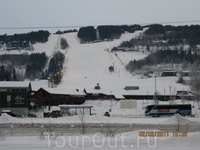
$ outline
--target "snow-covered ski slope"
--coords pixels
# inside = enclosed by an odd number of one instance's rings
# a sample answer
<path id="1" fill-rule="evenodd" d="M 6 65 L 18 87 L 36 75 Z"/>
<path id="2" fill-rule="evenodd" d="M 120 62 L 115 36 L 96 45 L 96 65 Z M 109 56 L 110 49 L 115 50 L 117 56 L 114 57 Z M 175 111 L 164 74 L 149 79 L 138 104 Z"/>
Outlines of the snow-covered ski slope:
<path id="1" fill-rule="evenodd" d="M 33 51 L 16 50 L 14 51 L 5 51 L 1 50 L 0 54 L 21 54 L 25 52 L 29 53 L 44 52 L 51 58 L 56 51 L 60 51 L 64 53 L 66 58 L 64 64 L 64 74 L 61 83 L 54 89 L 60 92 L 72 91 L 76 92 L 76 88 L 80 91 L 86 90 L 87 92 L 92 93 L 97 93 L 112 94 L 119 98 L 123 98 L 122 94 L 123 95 L 130 94 L 141 95 L 150 94 L 154 94 L 156 84 L 156 89 L 160 94 L 164 94 L 168 95 L 177 93 L 175 91 L 189 90 L 190 87 L 175 83 L 178 77 L 156 77 L 156 83 L 154 77 L 145 79 L 141 79 L 141 75 L 133 75 L 125 70 L 125 65 L 131 60 L 137 59 L 135 60 L 141 59 L 147 56 L 147 54 L 140 51 L 138 52 L 121 52 L 111 53 L 109 50 L 116 46 L 119 46 L 122 41 L 127 41 L 133 38 L 138 35 L 144 31 L 138 31 L 134 33 L 126 33 L 121 35 L 120 39 L 116 39 L 112 41 L 108 41 L 96 43 L 81 44 L 77 37 L 77 33 L 70 33 L 59 35 L 50 34 L 48 42 L 44 43 L 38 43 L 33 45 L 34 49 Z M 48 88 L 48 81 L 38 81 L 36 82 L 32 82 L 33 89 L 36 90 L 41 87 Z M 66 39 L 69 45 L 69 48 L 65 50 L 60 50 L 60 38 L 64 37 Z M 124 90 L 125 86 L 139 86 L 139 90 L 132 90 L 128 91 Z M 110 73 L 108 67 L 113 65 L 115 69 L 113 73 Z M 101 89 L 96 91 L 94 88 L 97 84 L 99 82 Z M 118 56 L 120 59 L 119 61 Z"/>
<path id="2" fill-rule="evenodd" d="M 134 34 L 124 34 L 121 39 L 110 42 L 103 42 L 88 44 L 80 44 L 75 34 L 66 34 L 64 37 L 66 38 L 70 46 L 70 47 L 66 56 L 65 66 L 66 68 L 65 76 L 63 77 L 63 81 L 60 87 L 66 87 L 77 88 L 81 90 L 85 89 L 90 92 L 95 92 L 95 90 L 93 90 L 96 84 L 99 83 L 102 90 L 96 91 L 96 92 L 100 92 L 108 94 L 112 91 L 114 92 L 116 88 L 123 89 L 124 85 L 120 85 L 123 83 L 126 84 L 124 80 L 124 76 L 123 71 L 128 76 L 130 74 L 124 70 L 124 66 L 118 59 L 114 54 L 109 52 L 109 47 L 111 48 L 115 46 L 119 45 L 122 40 L 128 40 L 133 38 Z M 125 63 L 135 56 L 138 58 L 136 59 L 142 58 L 146 55 L 143 54 L 125 53 L 121 54 L 122 56 L 121 60 Z M 114 65 L 115 71 L 112 73 L 109 72 L 108 67 Z"/>
<path id="3" fill-rule="evenodd" d="M 66 89 L 79 89 L 80 91 L 85 88 L 87 92 L 94 93 L 98 93 L 113 94 L 119 98 L 124 97 L 121 95 L 128 94 L 134 94 L 138 95 L 153 94 L 155 91 L 155 78 L 141 79 L 141 76 L 134 76 L 125 70 L 125 65 L 131 60 L 137 59 L 135 60 L 141 59 L 147 56 L 147 54 L 140 52 L 122 52 L 112 53 L 109 51 L 112 47 L 117 46 L 123 41 L 129 40 L 141 33 L 143 31 L 138 31 L 134 33 L 127 33 L 122 35 L 121 38 L 113 41 L 85 44 L 80 44 L 79 40 L 76 33 L 71 33 L 62 35 L 60 36 L 66 38 L 70 46 L 66 54 L 65 66 L 65 72 L 63 77 L 62 82 L 57 88 Z M 156 89 L 159 93 L 164 94 L 172 94 L 179 90 L 187 90 L 190 88 L 188 86 L 184 86 L 176 83 L 177 77 L 156 77 Z M 134 90 L 128 91 L 124 90 L 125 86 L 139 86 L 139 90 Z M 109 66 L 115 66 L 115 71 L 111 74 L 108 69 Z M 95 90 L 94 87 L 99 83 L 101 88 L 100 90 Z M 116 53 L 121 60 L 121 61 L 116 57 Z"/>

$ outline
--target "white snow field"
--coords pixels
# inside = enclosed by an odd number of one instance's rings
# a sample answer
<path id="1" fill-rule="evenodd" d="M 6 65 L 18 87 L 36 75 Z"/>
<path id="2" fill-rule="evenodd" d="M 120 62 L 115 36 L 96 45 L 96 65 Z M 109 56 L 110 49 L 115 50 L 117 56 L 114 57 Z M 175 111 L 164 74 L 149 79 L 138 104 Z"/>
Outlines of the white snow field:
<path id="1" fill-rule="evenodd" d="M 182 85 L 176 83 L 177 77 L 159 77 L 159 74 L 156 74 L 156 84 L 155 83 L 155 77 L 149 78 L 144 78 L 140 75 L 131 74 L 125 70 L 125 65 L 131 60 L 137 59 L 135 60 L 142 59 L 148 55 L 141 50 L 138 52 L 121 52 L 111 53 L 110 50 L 112 47 L 117 46 L 123 41 L 126 41 L 133 38 L 138 35 L 144 31 L 138 31 L 134 33 L 130 33 L 122 34 L 121 38 L 111 41 L 95 43 L 85 44 L 80 44 L 79 40 L 77 37 L 77 33 L 71 33 L 60 35 L 56 35 L 50 34 L 48 43 L 38 43 L 33 45 L 34 51 L 0 51 L 0 54 L 12 54 L 27 53 L 44 52 L 51 58 L 54 52 L 59 51 L 63 52 L 65 55 L 64 70 L 64 74 L 61 83 L 57 86 L 55 90 L 64 92 L 71 91 L 78 89 L 81 91 L 85 88 L 88 93 L 97 93 L 111 94 L 116 96 L 116 98 L 123 98 L 123 95 L 130 94 L 144 95 L 147 94 L 153 95 L 155 91 L 155 85 L 156 85 L 156 89 L 160 94 L 164 94 L 168 95 L 176 93 L 176 91 L 185 91 L 190 90 L 189 86 Z M 33 90 L 37 90 L 41 87 L 48 88 L 48 81 L 32 81 Z M 67 41 L 70 47 L 65 50 L 60 50 L 59 42 L 61 37 L 66 38 Z M 132 90 L 130 91 L 124 90 L 125 86 L 139 86 L 139 90 Z M 108 67 L 110 66 L 114 66 L 115 70 L 113 73 L 110 73 Z M 101 89 L 97 91 L 93 88 L 97 85 L 98 82 L 100 85 Z M 116 54 L 123 61 L 121 62 L 116 56 Z"/>
<path id="2" fill-rule="evenodd" d="M 144 137 L 139 137 L 138 134 L 139 131 L 133 131 L 117 135 L 114 137 L 106 137 L 100 133 L 97 133 L 93 135 L 69 136 L 60 136 L 53 140 L 46 137 L 42 140 L 38 137 L 9 137 L 0 142 L 1 149 L 12 150 L 45 150 L 49 149 L 53 150 L 64 149 L 88 149 L 86 150 L 101 149 L 106 150 L 111 149 L 115 149 L 119 150 L 124 149 L 130 150 L 135 149 L 147 150 L 152 149 L 161 150 L 159 149 L 166 150 L 199 150 L 200 145 L 199 140 L 200 136 L 200 132 L 188 133 L 187 137 L 173 137 L 172 133 L 167 137 L 150 137 L 152 138 Z"/>
<path id="3" fill-rule="evenodd" d="M 15 123 L 28 124 L 34 124 L 39 123 L 43 124 L 49 123 L 53 124 L 55 123 L 59 124 L 68 123 L 72 124 L 81 123 L 79 116 L 70 116 L 58 118 L 17 118 L 13 117 L 3 114 L 0 118 L 0 124 L 7 124 L 12 126 L 11 130 L 4 138 L 2 129 L 0 132 L 0 145 L 1 149 L 14 149 L 18 150 L 27 149 L 36 149 L 40 150 L 47 149 L 102 149 L 140 149 L 144 150 L 149 149 L 169 149 L 184 150 L 188 149 L 195 150 L 199 149 L 200 145 L 199 141 L 200 135 L 199 131 L 194 132 L 190 132 L 188 128 L 192 127 L 192 125 L 198 125 L 199 127 L 200 119 L 198 118 L 188 118 L 182 117 L 179 122 L 181 127 L 187 123 L 188 125 L 185 131 L 179 133 L 187 133 L 176 137 L 174 132 L 169 131 L 167 135 L 159 137 L 144 137 L 140 136 L 140 132 L 161 132 L 158 130 L 147 129 L 135 130 L 134 125 L 130 129 L 130 131 L 121 133 L 116 132 L 115 136 L 106 136 L 107 132 L 105 128 L 101 133 L 101 126 L 96 132 L 92 133 L 80 134 L 80 129 L 72 130 L 70 127 L 63 130 L 63 135 L 54 135 L 50 138 L 47 131 L 44 136 L 36 136 L 12 135 L 12 131 L 15 127 Z M 97 115 L 89 116 L 85 115 L 85 123 L 89 124 L 97 123 L 101 124 L 108 123 L 113 123 L 132 124 L 137 124 L 141 126 L 141 127 L 145 124 L 150 126 L 153 125 L 166 125 L 170 126 L 178 124 L 176 117 L 162 118 L 125 118 L 125 116 L 131 114 L 136 115 L 140 115 L 144 114 L 144 110 L 141 108 L 152 103 L 150 102 L 152 101 L 144 100 L 137 101 L 137 108 L 131 109 L 120 109 L 120 101 L 113 101 L 111 116 L 112 117 L 106 117 L 102 114 L 111 107 L 111 101 L 107 100 L 105 101 L 99 100 L 93 101 L 88 99 L 84 105 L 93 105 L 92 113 L 93 111 Z M 198 109 L 194 106 L 193 111 L 199 114 Z M 35 112 L 38 116 L 42 114 L 42 110 L 37 112 Z M 183 103 L 191 103 L 190 101 L 186 101 Z M 24 132 L 20 129 L 19 133 Z M 177 103 L 182 103 L 181 101 L 177 101 Z M 65 134 L 66 131 L 69 134 Z M 119 115 L 117 116 L 112 116 L 113 115 Z"/>
<path id="4" fill-rule="evenodd" d="M 145 58 L 147 54 L 141 52 L 117 52 L 118 57 L 121 59 L 124 64 L 124 66 L 114 54 L 107 51 L 107 47 L 111 48 L 119 45 L 122 41 L 126 41 L 136 36 L 143 31 L 136 31 L 138 32 L 123 34 L 119 40 L 115 40 L 110 42 L 104 42 L 89 44 L 80 44 L 76 37 L 75 33 L 62 35 L 62 36 L 66 38 L 70 46 L 66 55 L 65 68 L 65 74 L 62 80 L 62 83 L 57 87 L 63 89 L 77 89 L 82 90 L 85 88 L 87 92 L 92 93 L 96 93 L 96 92 L 108 94 L 114 94 L 117 98 L 121 98 L 123 94 L 144 94 L 153 94 L 155 91 L 155 79 L 154 77 L 147 79 L 141 79 L 141 76 L 134 76 L 125 70 L 125 65 L 131 60 Z M 164 78 L 162 77 L 156 77 L 156 83 L 157 91 L 162 94 L 172 94 L 172 92 L 176 92 L 178 90 L 189 90 L 189 86 L 184 86 L 180 84 L 176 84 L 177 77 Z M 136 90 L 128 91 L 124 90 L 125 86 L 139 86 L 140 90 Z M 109 73 L 108 67 L 112 65 L 115 67 L 114 73 Z M 101 89 L 97 91 L 93 89 L 98 82 L 100 85 Z"/>
<path id="5" fill-rule="evenodd" d="M 59 51 L 63 52 L 65 55 L 64 70 L 64 74 L 61 83 L 55 88 L 62 92 L 71 91 L 77 89 L 81 92 L 85 88 L 88 93 L 97 93 L 111 94 L 116 96 L 116 98 L 123 98 L 122 95 L 131 94 L 143 95 L 148 94 L 153 95 L 155 91 L 155 85 L 156 85 L 156 89 L 160 94 L 164 94 L 168 95 L 176 93 L 176 91 L 185 91 L 190 90 L 189 86 L 182 85 L 176 83 L 179 77 L 159 77 L 159 74 L 156 74 L 156 84 L 155 83 L 155 77 L 149 78 L 144 78 L 140 75 L 131 74 L 125 70 L 125 65 L 131 60 L 137 59 L 135 60 L 142 59 L 148 55 L 141 50 L 138 52 L 116 52 L 117 56 L 122 60 L 123 64 L 121 62 L 116 56 L 115 53 L 110 53 L 110 49 L 114 47 L 119 45 L 122 41 L 126 41 L 133 38 L 138 35 L 144 31 L 138 31 L 134 33 L 130 33 L 122 34 L 121 38 L 111 41 L 95 43 L 85 44 L 80 44 L 79 40 L 77 37 L 77 33 L 70 33 L 61 35 L 57 35 L 51 34 L 47 43 L 38 43 L 33 45 L 34 51 L 17 50 L 15 51 L 0 51 L 0 54 L 16 54 L 45 52 L 50 58 L 52 57 L 54 52 Z M 61 37 L 66 38 L 67 41 L 70 47 L 65 50 L 60 50 L 59 42 Z M 33 89 L 36 90 L 41 87 L 48 87 L 47 81 L 40 81 L 36 83 L 32 82 Z M 130 91 L 124 90 L 125 86 L 139 86 L 139 90 L 132 90 Z M 110 66 L 114 66 L 115 70 L 113 73 L 110 73 L 108 67 Z M 100 85 L 101 89 L 97 91 L 93 88 L 97 85 L 98 82 Z"/>
<path id="6" fill-rule="evenodd" d="M 112 94 L 119 98 L 123 98 L 123 95 L 128 94 L 136 94 L 140 95 L 150 94 L 152 95 L 155 91 L 155 86 L 156 84 L 156 89 L 159 93 L 168 95 L 176 93 L 176 91 L 189 90 L 191 87 L 175 83 L 178 77 L 157 77 L 143 79 L 140 75 L 133 75 L 125 70 L 125 65 L 131 60 L 144 58 L 147 54 L 140 52 L 117 52 L 117 54 L 124 64 L 119 61 L 115 54 L 109 52 L 110 48 L 117 46 L 123 41 L 125 41 L 134 37 L 141 33 L 143 31 L 139 31 L 134 33 L 127 33 L 122 35 L 121 38 L 113 41 L 88 44 L 80 44 L 78 39 L 76 33 L 70 33 L 62 35 L 50 35 L 49 40 L 47 43 L 33 45 L 35 50 L 27 53 L 40 52 L 45 52 L 50 58 L 55 51 L 60 51 L 65 54 L 64 72 L 62 82 L 54 88 L 49 88 L 47 80 L 30 81 L 33 89 L 33 90 L 37 90 L 41 87 L 51 91 L 59 91 L 59 93 L 70 93 L 77 94 L 82 93 L 84 88 L 90 93 L 99 93 Z M 37 136 L 14 136 L 10 135 L 4 137 L 3 131 L 0 129 L 0 149 L 14 149 L 18 150 L 27 149 L 36 149 L 40 150 L 47 149 L 106 149 L 152 149 L 169 149 L 184 150 L 188 149 L 195 150 L 199 150 L 200 146 L 199 140 L 200 138 L 200 132 L 187 132 L 186 137 L 174 137 L 171 131 L 167 137 L 148 138 L 146 137 L 139 137 L 140 130 L 135 130 L 134 128 L 129 132 L 119 133 L 112 137 L 98 134 L 72 135 L 59 136 L 55 138 L 48 139 L 48 135 L 43 139 Z M 111 100 L 88 100 L 82 105 L 93 105 L 92 112 L 97 115 L 85 116 L 85 122 L 91 124 L 96 123 L 101 124 L 106 123 L 135 124 L 142 125 L 146 124 L 150 127 L 153 125 L 160 125 L 167 124 L 168 126 L 178 124 L 176 118 L 145 118 L 143 117 L 139 118 L 139 116 L 144 116 L 144 111 L 143 107 L 152 103 L 150 100 L 137 100 L 137 108 L 131 109 L 120 109 L 120 101 L 116 101 L 112 100 L 112 106 L 111 117 L 106 117 L 102 115 L 111 108 Z M 7 115 L 2 115 L 0 118 L 0 125 L 6 124 L 11 126 L 18 123 L 25 124 L 47 123 L 70 124 L 80 123 L 80 116 L 75 116 L 56 118 L 42 118 L 42 114 L 44 110 L 39 110 L 33 113 L 37 114 L 38 118 L 13 118 Z M 194 106 L 193 111 L 195 118 L 183 118 L 179 124 L 193 126 L 191 125 L 199 126 L 200 121 L 199 116 L 200 114 L 196 102 L 178 100 L 174 103 L 190 103 Z M 66 38 L 70 46 L 70 48 L 66 50 L 61 50 L 59 47 L 59 39 L 62 37 Z M 139 86 L 139 90 L 132 90 L 128 91 L 124 90 L 124 86 Z M 23 53 L 27 51 L 9 51 L 11 52 L 0 51 L 0 54 L 19 53 Z M 109 73 L 108 67 L 114 64 L 115 70 L 113 73 Z M 97 91 L 94 88 L 98 82 L 100 85 L 101 89 Z M 125 116 L 137 116 L 137 118 L 130 118 Z M 79 92 L 75 91 L 79 88 Z"/>

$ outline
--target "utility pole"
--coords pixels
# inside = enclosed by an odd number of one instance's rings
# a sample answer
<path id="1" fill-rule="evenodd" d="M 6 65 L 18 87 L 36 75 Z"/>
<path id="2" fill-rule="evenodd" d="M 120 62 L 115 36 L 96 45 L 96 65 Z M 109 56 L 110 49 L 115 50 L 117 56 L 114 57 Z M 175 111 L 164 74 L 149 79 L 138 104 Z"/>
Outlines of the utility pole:
<path id="1" fill-rule="evenodd" d="M 156 77 L 158 76 L 155 76 L 155 98 L 157 101 L 157 97 L 156 86 Z"/>
<path id="2" fill-rule="evenodd" d="M 110 91 L 111 93 L 110 98 L 111 102 L 111 106 L 110 113 L 112 110 L 112 100 L 111 95 L 112 97 L 112 91 Z"/>

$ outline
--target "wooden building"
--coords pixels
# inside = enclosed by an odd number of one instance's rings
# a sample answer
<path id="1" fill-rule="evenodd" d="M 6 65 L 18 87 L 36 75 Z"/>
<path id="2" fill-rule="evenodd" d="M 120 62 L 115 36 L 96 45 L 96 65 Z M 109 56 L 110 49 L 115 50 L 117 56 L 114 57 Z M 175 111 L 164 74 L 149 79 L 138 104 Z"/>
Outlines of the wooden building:
<path id="1" fill-rule="evenodd" d="M 29 82 L 25 82 L 1 81 L 0 84 L 0 112 L 1 114 L 2 110 L 9 110 L 17 115 L 28 115 L 29 111 L 30 104 L 29 97 L 31 93 L 32 89 L 31 87 L 31 83 Z"/>
<path id="2" fill-rule="evenodd" d="M 85 102 L 86 98 L 86 94 L 83 92 L 85 91 L 81 92 L 79 90 L 67 91 L 63 91 L 59 89 L 60 90 L 54 88 L 50 88 L 46 89 L 41 88 L 37 91 L 36 91 L 32 97 L 32 101 L 37 107 L 41 107 L 48 106 L 50 110 L 51 105 L 52 106 L 55 106 L 69 104 L 81 104 Z"/>

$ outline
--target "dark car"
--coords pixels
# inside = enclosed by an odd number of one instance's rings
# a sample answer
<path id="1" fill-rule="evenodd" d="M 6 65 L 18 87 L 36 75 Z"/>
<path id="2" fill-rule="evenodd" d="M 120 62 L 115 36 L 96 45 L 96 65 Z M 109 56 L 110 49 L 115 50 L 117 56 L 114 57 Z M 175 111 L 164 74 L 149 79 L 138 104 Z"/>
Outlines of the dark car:
<path id="1" fill-rule="evenodd" d="M 32 118 L 36 118 L 37 116 L 34 114 L 29 114 L 28 117 Z"/>
<path id="2" fill-rule="evenodd" d="M 18 116 L 10 110 L 2 110 L 2 114 L 5 113 L 6 113 L 11 116 L 14 117 Z"/>
<path id="3" fill-rule="evenodd" d="M 43 117 L 50 117 L 51 115 L 52 114 L 48 112 L 44 112 L 43 115 Z"/>
<path id="4" fill-rule="evenodd" d="M 105 112 L 104 116 L 110 117 L 110 116 L 109 112 Z"/>
<path id="5" fill-rule="evenodd" d="M 62 112 L 58 111 L 54 110 L 56 111 L 52 111 L 51 116 L 53 118 L 61 117 L 61 113 Z"/>

